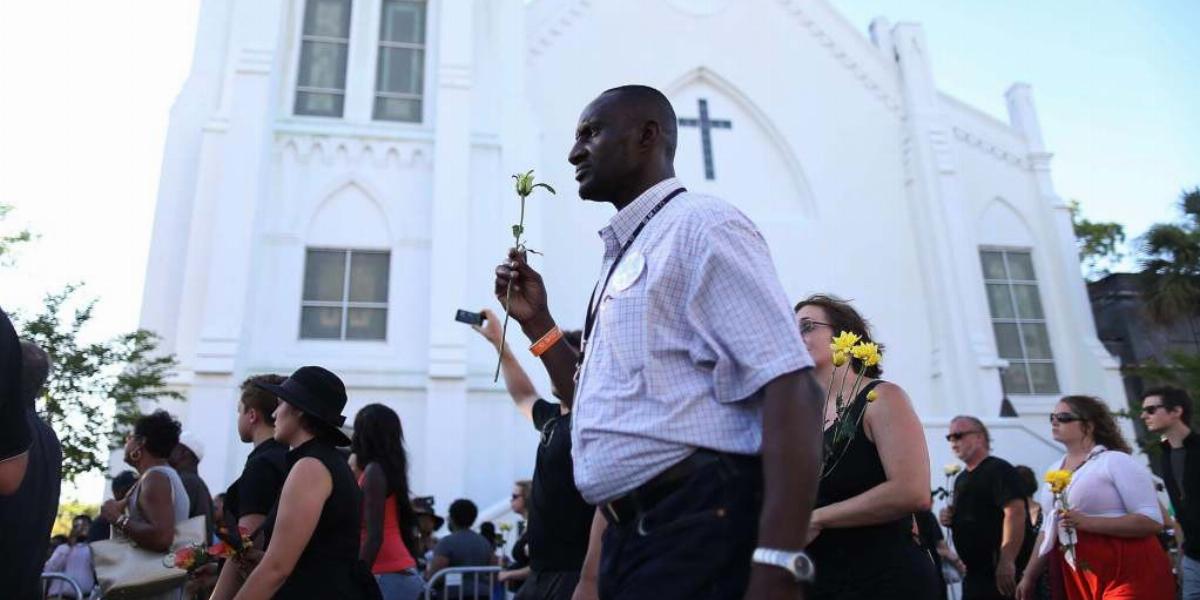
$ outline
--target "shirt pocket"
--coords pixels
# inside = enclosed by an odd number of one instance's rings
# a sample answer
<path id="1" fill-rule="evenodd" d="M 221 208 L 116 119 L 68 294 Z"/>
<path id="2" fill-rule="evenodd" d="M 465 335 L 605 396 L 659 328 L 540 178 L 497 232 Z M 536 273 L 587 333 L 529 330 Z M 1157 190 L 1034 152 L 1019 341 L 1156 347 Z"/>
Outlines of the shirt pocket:
<path id="1" fill-rule="evenodd" d="M 640 374 L 644 367 L 648 344 L 647 303 L 647 296 L 644 277 L 628 288 L 621 290 L 607 290 L 603 299 L 600 317 L 601 326 L 604 330 L 606 352 L 612 359 L 616 377 L 625 378 Z"/>

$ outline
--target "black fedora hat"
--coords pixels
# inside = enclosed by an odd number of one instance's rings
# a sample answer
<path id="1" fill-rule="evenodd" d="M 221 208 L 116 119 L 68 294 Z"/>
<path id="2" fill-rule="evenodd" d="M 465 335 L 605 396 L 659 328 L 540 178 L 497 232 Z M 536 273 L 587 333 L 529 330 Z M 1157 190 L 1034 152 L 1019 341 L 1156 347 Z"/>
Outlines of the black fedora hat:
<path id="1" fill-rule="evenodd" d="M 340 430 L 346 419 L 341 413 L 347 401 L 347 397 L 344 384 L 335 374 L 319 366 L 305 366 L 298 369 L 280 384 L 276 385 L 255 381 L 254 385 L 275 395 L 284 401 L 329 427 L 330 432 L 339 446 L 350 446 L 351 440 Z"/>
<path id="2" fill-rule="evenodd" d="M 414 510 L 415 514 L 428 516 L 432 518 L 434 522 L 434 531 L 441 529 L 445 522 L 445 519 L 437 515 L 434 509 L 434 496 L 413 497 L 411 504 Z"/>

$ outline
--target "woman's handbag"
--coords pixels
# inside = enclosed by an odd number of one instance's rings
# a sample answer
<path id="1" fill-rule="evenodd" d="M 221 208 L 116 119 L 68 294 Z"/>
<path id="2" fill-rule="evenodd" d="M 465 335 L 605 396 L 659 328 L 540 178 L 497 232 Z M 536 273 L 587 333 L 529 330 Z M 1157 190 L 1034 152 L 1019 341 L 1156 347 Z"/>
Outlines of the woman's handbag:
<path id="1" fill-rule="evenodd" d="M 182 586 L 187 576 L 186 570 L 164 566 L 164 553 L 143 549 L 114 528 L 112 539 L 91 543 L 95 572 L 105 600 L 118 600 L 122 598 L 136 598 L 172 590 Z M 172 549 L 182 546 L 203 543 L 206 533 L 206 525 L 204 516 L 198 516 L 176 523 Z"/>

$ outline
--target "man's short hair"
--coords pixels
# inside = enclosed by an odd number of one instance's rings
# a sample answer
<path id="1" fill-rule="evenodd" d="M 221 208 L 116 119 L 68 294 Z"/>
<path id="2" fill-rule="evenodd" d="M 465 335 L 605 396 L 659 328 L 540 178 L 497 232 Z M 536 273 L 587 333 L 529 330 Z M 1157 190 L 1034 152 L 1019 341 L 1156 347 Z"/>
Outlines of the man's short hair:
<path id="1" fill-rule="evenodd" d="M 478 515 L 478 511 L 477 507 L 472 501 L 465 499 L 457 499 L 449 506 L 449 518 L 456 528 L 463 529 L 468 529 L 473 525 Z"/>
<path id="2" fill-rule="evenodd" d="M 137 480 L 136 474 L 130 470 L 125 470 L 116 475 L 112 481 L 112 489 L 115 497 L 122 498 L 135 484 Z"/>
<path id="3" fill-rule="evenodd" d="M 23 340 L 20 342 L 22 357 L 22 368 L 20 394 L 20 401 L 27 406 L 33 406 L 37 398 L 41 394 L 50 372 L 50 359 L 47 353 L 37 345 L 31 342 Z"/>
<path id="4" fill-rule="evenodd" d="M 990 434 L 990 432 L 986 426 L 979 418 L 968 415 L 958 415 L 951 419 L 951 423 L 960 420 L 965 420 L 973 424 L 973 426 L 983 434 L 986 444 L 989 449 L 992 441 Z"/>
<path id="5" fill-rule="evenodd" d="M 652 87 L 643 85 L 624 85 L 607 90 L 601 95 L 617 95 L 625 100 L 635 103 L 641 111 L 642 115 L 652 117 L 659 125 L 663 136 L 664 146 L 668 159 L 674 159 L 677 143 L 678 121 L 676 114 L 668 98 L 660 91 Z"/>
<path id="6" fill-rule="evenodd" d="M 1180 388 L 1172 386 L 1163 386 L 1146 390 L 1141 397 L 1142 401 L 1151 396 L 1157 396 L 1161 398 L 1161 404 L 1169 410 L 1178 408 L 1182 409 L 1181 420 L 1186 425 L 1191 426 L 1192 408 L 1192 401 L 1188 393 L 1184 390 Z"/>
<path id="7" fill-rule="evenodd" d="M 240 400 L 246 410 L 253 409 L 259 411 L 268 425 L 273 426 L 275 421 L 273 414 L 279 403 L 279 398 L 270 392 L 258 387 L 255 383 L 260 383 L 272 385 L 281 385 L 286 378 L 276 374 L 264 374 L 249 377 L 240 385 L 241 393 Z"/>

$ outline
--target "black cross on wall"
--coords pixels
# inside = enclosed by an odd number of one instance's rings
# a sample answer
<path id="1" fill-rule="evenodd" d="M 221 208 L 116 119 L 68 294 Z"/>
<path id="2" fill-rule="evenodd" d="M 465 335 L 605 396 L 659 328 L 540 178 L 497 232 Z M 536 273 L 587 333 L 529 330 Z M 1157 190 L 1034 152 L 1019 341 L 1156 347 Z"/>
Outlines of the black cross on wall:
<path id="1" fill-rule="evenodd" d="M 680 126 L 689 127 L 696 127 L 700 129 L 705 169 L 705 179 L 710 180 L 715 180 L 715 173 L 711 135 L 711 129 L 732 129 L 732 121 L 726 120 L 709 119 L 707 99 L 698 99 L 699 118 L 680 118 L 678 122 Z"/>

